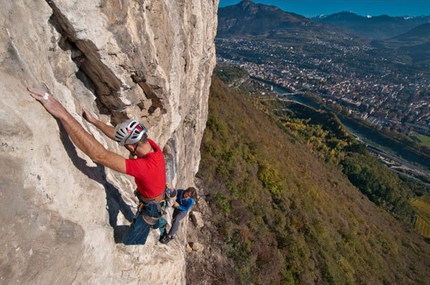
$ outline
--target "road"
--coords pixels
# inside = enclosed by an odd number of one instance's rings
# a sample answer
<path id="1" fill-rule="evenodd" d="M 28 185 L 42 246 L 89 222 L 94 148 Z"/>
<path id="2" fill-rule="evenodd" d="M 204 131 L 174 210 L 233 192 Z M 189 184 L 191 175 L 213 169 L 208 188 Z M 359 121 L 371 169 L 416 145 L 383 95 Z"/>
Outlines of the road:
<path id="1" fill-rule="evenodd" d="M 428 184 L 424 181 L 423 181 L 417 177 L 410 175 L 408 175 L 400 171 L 400 169 L 404 169 L 416 174 L 420 176 L 427 177 L 430 179 L 430 172 L 416 166 L 407 161 L 392 154 L 387 152 L 380 148 L 367 142 L 364 142 L 360 137 L 348 130 L 357 140 L 366 145 L 367 149 L 372 153 L 376 154 L 381 157 L 385 165 L 391 169 L 396 172 L 419 180 L 426 184 Z M 390 160 L 398 164 L 390 163 Z"/>

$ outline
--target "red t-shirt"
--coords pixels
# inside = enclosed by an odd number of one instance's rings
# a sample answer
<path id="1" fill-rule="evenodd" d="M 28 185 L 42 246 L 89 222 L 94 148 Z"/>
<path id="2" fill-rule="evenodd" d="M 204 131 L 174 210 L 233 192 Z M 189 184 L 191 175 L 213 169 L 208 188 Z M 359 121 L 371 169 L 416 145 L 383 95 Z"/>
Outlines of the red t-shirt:
<path id="1" fill-rule="evenodd" d="M 164 155 L 159 147 L 155 142 L 150 139 L 147 140 L 151 145 L 155 151 L 148 154 L 141 158 L 131 159 L 126 159 L 126 173 L 134 177 L 138 189 L 142 196 L 146 198 L 154 198 L 162 194 L 165 188 L 166 184 L 166 176 Z"/>

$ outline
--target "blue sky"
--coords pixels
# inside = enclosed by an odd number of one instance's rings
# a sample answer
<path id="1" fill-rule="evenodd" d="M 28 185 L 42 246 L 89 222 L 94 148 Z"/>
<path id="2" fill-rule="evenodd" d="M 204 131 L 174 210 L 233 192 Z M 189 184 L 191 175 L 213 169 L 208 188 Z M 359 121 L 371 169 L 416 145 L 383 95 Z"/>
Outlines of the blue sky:
<path id="1" fill-rule="evenodd" d="M 324 14 L 333 14 L 338 12 L 347 11 L 353 12 L 359 15 L 366 16 L 368 15 L 373 16 L 385 15 L 394 16 L 415 16 L 430 15 L 430 0 L 354 0 L 270 0 L 253 0 L 254 3 L 258 3 L 276 6 L 287 12 L 291 12 L 308 17 Z M 223 7 L 237 4 L 241 0 L 220 0 L 219 7 Z"/>

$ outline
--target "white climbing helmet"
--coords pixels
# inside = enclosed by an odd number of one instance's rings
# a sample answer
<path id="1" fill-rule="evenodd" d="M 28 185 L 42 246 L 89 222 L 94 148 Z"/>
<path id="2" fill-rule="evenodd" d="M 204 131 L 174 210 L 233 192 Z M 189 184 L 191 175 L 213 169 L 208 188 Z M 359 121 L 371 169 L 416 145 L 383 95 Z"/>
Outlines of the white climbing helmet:
<path id="1" fill-rule="evenodd" d="M 139 142 L 143 136 L 143 135 L 147 133 L 147 130 L 144 125 L 135 120 L 130 119 L 123 122 L 119 124 L 115 127 L 115 140 L 122 146 L 126 145 L 127 144 L 135 144 Z"/>

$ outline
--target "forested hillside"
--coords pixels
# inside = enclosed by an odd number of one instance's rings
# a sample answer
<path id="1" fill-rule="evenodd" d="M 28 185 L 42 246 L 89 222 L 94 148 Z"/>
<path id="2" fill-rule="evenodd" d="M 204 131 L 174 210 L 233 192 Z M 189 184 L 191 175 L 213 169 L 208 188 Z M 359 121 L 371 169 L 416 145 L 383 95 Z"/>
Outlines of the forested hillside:
<path id="1" fill-rule="evenodd" d="M 344 140 L 329 140 L 324 144 L 335 146 L 339 144 L 350 151 L 357 147 L 358 152 L 339 156 L 331 149 L 319 149 L 301 134 L 299 118 L 291 121 L 281 121 L 264 106 L 257 103 L 251 96 L 229 88 L 215 76 L 212 81 L 209 105 L 209 116 L 201 149 L 202 158 L 198 177 L 204 181 L 208 200 L 214 214 L 210 219 L 216 230 L 207 233 L 220 243 L 223 251 L 234 264 L 225 274 L 231 274 L 239 284 L 425 284 L 430 278 L 430 246 L 403 220 L 396 219 L 388 212 L 395 206 L 384 208 L 384 202 L 377 199 L 373 202 L 347 179 L 340 161 L 349 161 L 355 165 L 362 150 L 359 146 Z M 222 276 L 217 276 L 212 284 L 222 284 Z M 366 162 L 366 169 L 371 171 L 371 165 L 378 162 Z M 394 194 L 401 198 L 401 190 L 395 189 Z M 321 136 L 327 131 L 319 129 Z M 394 183 L 402 183 L 396 177 Z"/>

